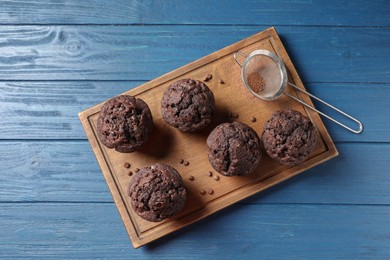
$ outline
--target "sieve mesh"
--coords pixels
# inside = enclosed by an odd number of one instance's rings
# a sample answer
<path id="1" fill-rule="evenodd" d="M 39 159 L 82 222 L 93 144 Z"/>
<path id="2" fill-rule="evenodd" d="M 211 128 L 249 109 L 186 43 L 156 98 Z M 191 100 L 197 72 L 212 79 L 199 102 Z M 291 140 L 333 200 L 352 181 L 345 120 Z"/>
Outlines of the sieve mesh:
<path id="1" fill-rule="evenodd" d="M 273 59 L 267 56 L 258 54 L 251 57 L 245 65 L 243 70 L 244 74 L 243 76 L 246 84 L 252 91 L 265 99 L 274 99 L 278 92 L 281 88 L 282 80 L 279 66 Z"/>

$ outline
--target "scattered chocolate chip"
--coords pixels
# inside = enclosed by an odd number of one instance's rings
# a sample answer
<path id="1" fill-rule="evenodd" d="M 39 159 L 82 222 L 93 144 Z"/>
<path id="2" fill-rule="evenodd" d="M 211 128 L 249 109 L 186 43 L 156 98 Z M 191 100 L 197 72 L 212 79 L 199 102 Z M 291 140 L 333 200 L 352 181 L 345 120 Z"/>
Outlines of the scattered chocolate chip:
<path id="1" fill-rule="evenodd" d="M 213 189 L 209 188 L 207 189 L 207 193 L 211 195 L 212 194 L 214 193 Z"/>
<path id="2" fill-rule="evenodd" d="M 129 171 L 128 174 L 128 176 L 132 176 L 133 172 L 131 171 Z"/>
<path id="3" fill-rule="evenodd" d="M 214 174 L 210 171 L 208 173 L 209 178 L 210 177 Z"/>
<path id="4" fill-rule="evenodd" d="M 201 195 L 205 195 L 206 193 L 206 191 L 202 189 L 200 192 Z"/>
<path id="5" fill-rule="evenodd" d="M 236 118 L 237 118 L 240 116 L 236 113 L 232 112 L 231 115 L 231 117 Z"/>
<path id="6" fill-rule="evenodd" d="M 136 168 L 134 171 L 136 174 L 139 170 L 139 168 Z"/>
<path id="7" fill-rule="evenodd" d="M 188 166 L 190 163 L 187 161 L 185 161 L 184 164 L 184 166 Z"/>
<path id="8" fill-rule="evenodd" d="M 124 165 L 125 168 L 130 168 L 131 165 L 129 164 L 131 163 L 125 162 Z"/>
<path id="9" fill-rule="evenodd" d="M 256 118 L 255 117 L 251 117 L 250 120 L 252 122 L 256 122 Z"/>
<path id="10" fill-rule="evenodd" d="M 207 74 L 205 78 L 204 77 L 204 81 L 210 81 L 208 80 L 212 79 L 212 75 L 211 74 Z"/>
<path id="11" fill-rule="evenodd" d="M 180 164 L 183 164 L 185 162 L 183 161 L 185 160 L 181 159 L 179 160 Z"/>
<path id="12" fill-rule="evenodd" d="M 194 179 L 194 176 L 191 175 L 188 179 L 191 181 L 194 181 L 195 177 Z"/>
<path id="13" fill-rule="evenodd" d="M 222 84 L 226 83 L 221 79 L 219 79 L 219 83 Z"/>
<path id="14" fill-rule="evenodd" d="M 221 178 L 217 175 L 213 175 L 215 176 L 213 178 L 217 181 Z"/>

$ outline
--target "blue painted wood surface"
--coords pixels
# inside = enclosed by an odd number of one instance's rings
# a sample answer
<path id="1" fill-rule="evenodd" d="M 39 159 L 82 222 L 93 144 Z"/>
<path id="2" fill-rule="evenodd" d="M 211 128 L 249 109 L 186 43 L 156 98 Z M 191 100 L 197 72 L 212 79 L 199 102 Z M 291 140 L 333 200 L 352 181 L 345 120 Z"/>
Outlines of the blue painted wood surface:
<path id="1" fill-rule="evenodd" d="M 298 259 L 329 258 L 356 259 L 361 258 L 390 259 L 390 138 L 390 1 L 205 1 L 65 0 L 51 1 L 35 0 L 31 1 L 0 1 L 0 152 L 0 258 L 9 259 L 131 258 L 192 259 Z M 273 25 L 276 27 L 304 83 L 310 91 L 361 119 L 366 126 L 362 135 L 350 134 L 328 121 L 324 121 L 340 152 L 340 156 L 212 216 L 140 249 L 133 250 L 107 187 L 77 117 L 78 112 L 167 72 Z"/>

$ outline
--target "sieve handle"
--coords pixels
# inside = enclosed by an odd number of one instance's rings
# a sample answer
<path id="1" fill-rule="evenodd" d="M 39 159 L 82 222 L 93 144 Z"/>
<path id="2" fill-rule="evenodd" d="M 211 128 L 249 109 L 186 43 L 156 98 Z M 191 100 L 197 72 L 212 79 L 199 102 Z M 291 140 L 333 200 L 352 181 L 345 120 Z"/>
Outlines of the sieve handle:
<path id="1" fill-rule="evenodd" d="M 300 88 L 294 84 L 290 82 L 288 82 L 288 84 L 297 90 L 304 93 L 322 103 L 327 106 L 343 115 L 358 124 L 358 129 L 353 129 L 340 122 L 329 116 L 318 110 L 312 106 L 297 98 L 289 94 L 285 93 L 284 94 L 298 102 L 307 107 L 315 111 L 325 117 L 341 126 L 350 131 L 356 134 L 360 134 L 363 130 L 363 126 L 361 122 L 355 118 L 335 107 L 326 102 L 319 98 Z"/>
<path id="2" fill-rule="evenodd" d="M 238 61 L 237 53 L 238 54 L 245 58 L 247 57 L 245 54 L 239 51 L 236 51 L 234 54 L 234 58 L 237 64 L 242 68 L 242 64 Z"/>

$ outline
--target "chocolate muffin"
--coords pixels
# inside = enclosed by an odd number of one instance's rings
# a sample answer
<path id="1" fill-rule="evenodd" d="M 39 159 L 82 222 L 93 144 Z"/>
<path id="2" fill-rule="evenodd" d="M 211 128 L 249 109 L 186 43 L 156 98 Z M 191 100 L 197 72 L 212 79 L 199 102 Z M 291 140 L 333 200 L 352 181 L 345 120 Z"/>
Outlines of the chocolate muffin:
<path id="1" fill-rule="evenodd" d="M 262 140 L 263 146 L 269 156 L 284 165 L 291 166 L 297 165 L 307 159 L 307 158 L 314 148 L 317 140 L 317 132 L 315 127 L 312 122 L 308 118 L 297 111 L 289 109 L 275 112 L 270 119 L 266 122 L 262 136 Z"/>
<path id="2" fill-rule="evenodd" d="M 163 118 L 168 124 L 173 126 L 184 132 L 193 132 L 201 129 L 207 126 L 210 122 L 215 109 L 215 100 L 213 94 L 206 84 L 197 80 L 189 79 L 181 79 L 171 84 L 167 90 L 163 94 L 161 105 Z"/>
<path id="3" fill-rule="evenodd" d="M 105 103 L 100 111 L 97 123 L 97 133 L 100 140 L 107 148 L 115 148 L 116 151 L 125 153 L 126 152 L 133 152 L 141 146 L 148 140 L 153 128 L 153 119 L 149 108 L 146 103 L 142 100 L 129 95 L 120 95 L 109 100 Z"/>
<path id="4" fill-rule="evenodd" d="M 244 175 L 248 175 L 254 171 L 260 162 L 262 155 L 260 147 L 260 139 L 254 130 L 246 124 L 239 122 L 234 122 L 232 123 L 224 123 L 217 126 L 210 134 L 207 139 L 208 153 L 208 159 L 213 168 L 225 176 Z"/>
<path id="5" fill-rule="evenodd" d="M 183 209 L 186 199 L 186 191 L 181 176 L 173 167 L 163 164 L 157 164 L 143 168 L 134 176 L 129 185 L 128 194 L 131 199 L 131 205 L 134 211 L 141 217 L 149 221 L 158 222 L 175 215 Z"/>

